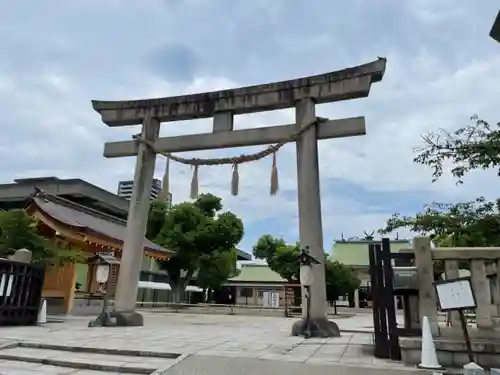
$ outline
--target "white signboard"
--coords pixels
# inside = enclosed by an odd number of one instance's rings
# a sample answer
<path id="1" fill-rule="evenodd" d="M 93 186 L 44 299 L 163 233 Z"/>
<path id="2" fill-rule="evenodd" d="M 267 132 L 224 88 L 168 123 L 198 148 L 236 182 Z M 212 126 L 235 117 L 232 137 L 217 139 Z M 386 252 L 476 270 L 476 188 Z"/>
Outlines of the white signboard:
<path id="1" fill-rule="evenodd" d="M 278 308 L 279 306 L 279 294 L 278 292 L 264 291 L 262 297 L 262 306 L 265 307 Z"/>
<path id="2" fill-rule="evenodd" d="M 106 264 L 104 265 L 98 265 L 96 271 L 96 282 L 102 284 L 106 283 L 108 280 L 109 276 L 110 266 Z"/>
<path id="3" fill-rule="evenodd" d="M 450 280 L 443 282 L 439 282 L 435 284 L 437 296 L 441 310 L 446 311 L 467 309 L 476 307 L 475 299 L 473 294 L 470 279 L 465 279 Z"/>
<path id="4" fill-rule="evenodd" d="M 271 307 L 276 308 L 280 307 L 279 306 L 279 293 L 277 292 L 271 292 L 271 298 L 270 303 Z"/>

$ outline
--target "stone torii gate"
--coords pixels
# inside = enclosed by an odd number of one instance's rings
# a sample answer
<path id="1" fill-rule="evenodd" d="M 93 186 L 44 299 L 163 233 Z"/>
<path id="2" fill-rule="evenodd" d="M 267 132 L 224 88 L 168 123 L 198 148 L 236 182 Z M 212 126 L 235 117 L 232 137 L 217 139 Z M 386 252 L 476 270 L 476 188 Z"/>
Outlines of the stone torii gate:
<path id="1" fill-rule="evenodd" d="M 180 152 L 271 144 L 289 139 L 302 128 L 308 127 L 296 139 L 300 246 L 309 246 L 312 255 L 323 263 L 324 256 L 319 177 L 318 150 L 317 140 L 362 135 L 366 134 L 364 117 L 317 121 L 314 104 L 319 104 L 368 97 L 372 83 L 382 81 L 386 65 L 386 58 L 380 58 L 370 63 L 330 73 L 273 83 L 205 93 L 154 99 L 123 101 L 92 101 L 93 107 L 102 117 L 102 121 L 110 127 L 142 124 L 141 142 L 134 141 L 112 142 L 105 143 L 104 156 L 108 158 L 137 156 L 131 201 L 116 293 L 114 314 L 118 325 L 143 325 L 143 317 L 135 309 L 144 235 L 146 229 L 150 192 L 155 166 L 156 152 Z M 324 266 L 313 267 L 314 281 L 310 289 L 311 300 L 310 323 L 312 336 L 334 336 L 339 334 L 338 326 L 326 318 L 326 294 Z M 234 115 L 283 109 L 295 107 L 296 124 L 251 129 L 233 130 Z M 160 123 L 213 117 L 213 133 L 159 138 Z M 306 317 L 305 307 L 302 318 Z"/>

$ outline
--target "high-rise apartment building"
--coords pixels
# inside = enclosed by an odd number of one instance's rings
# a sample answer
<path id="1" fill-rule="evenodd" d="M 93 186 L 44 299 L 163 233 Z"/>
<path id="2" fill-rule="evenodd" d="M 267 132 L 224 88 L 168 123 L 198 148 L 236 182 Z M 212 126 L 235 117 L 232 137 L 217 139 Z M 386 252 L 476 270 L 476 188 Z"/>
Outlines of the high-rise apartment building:
<path id="1" fill-rule="evenodd" d="M 132 195 L 133 179 L 128 181 L 120 181 L 118 185 L 118 189 L 117 194 L 120 197 L 130 200 Z M 162 188 L 162 180 L 154 178 L 153 181 L 150 196 L 151 200 L 158 198 Z M 170 208 L 172 196 L 169 192 L 167 200 L 167 204 Z"/>

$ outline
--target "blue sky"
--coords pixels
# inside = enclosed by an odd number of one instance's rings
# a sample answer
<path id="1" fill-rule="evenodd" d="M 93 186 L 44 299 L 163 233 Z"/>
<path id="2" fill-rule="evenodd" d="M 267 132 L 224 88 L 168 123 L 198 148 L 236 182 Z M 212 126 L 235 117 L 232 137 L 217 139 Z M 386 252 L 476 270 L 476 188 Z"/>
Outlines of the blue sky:
<path id="1" fill-rule="evenodd" d="M 51 175 L 82 178 L 115 192 L 118 180 L 131 178 L 134 166 L 133 158 L 107 160 L 102 157 L 103 144 L 107 141 L 128 139 L 139 131 L 137 127 L 107 129 L 90 105 L 91 99 L 114 100 L 168 96 L 242 86 L 317 74 L 362 64 L 382 56 L 388 58 L 386 76 L 373 87 L 368 99 L 319 106 L 318 116 L 333 118 L 364 115 L 367 122 L 367 136 L 320 142 L 321 185 L 325 249 L 342 233 L 348 238 L 379 228 L 394 211 L 411 214 L 433 200 L 451 202 L 481 195 L 494 198 L 498 180 L 493 173 L 483 172 L 468 176 L 464 185 L 457 187 L 451 177 L 445 176 L 439 183 L 431 184 L 431 171 L 412 163 L 413 149 L 419 146 L 421 133 L 441 127 L 451 129 L 467 124 L 470 116 L 476 113 L 487 121 L 498 121 L 500 89 L 500 45 L 487 36 L 499 7 L 495 0 L 472 2 L 465 0 L 391 0 L 342 2 L 321 0 L 236 1 L 232 0 L 105 0 L 77 0 L 11 1 L 0 1 L 0 108 L 4 130 L 0 138 L 1 182 L 9 182 L 15 178 Z M 288 145 L 277 155 L 281 191 L 276 197 L 269 197 L 270 159 L 240 167 L 240 196 L 230 195 L 230 167 L 200 169 L 200 191 L 223 196 L 226 207 L 243 218 L 247 230 L 241 248 L 249 252 L 258 236 L 269 233 L 293 242 L 298 239 L 295 156 L 294 145 Z M 293 109 L 236 117 L 235 128 L 254 127 L 293 122 Z M 174 202 L 187 201 L 191 171 L 184 166 L 172 165 L 171 185 Z M 209 120 L 163 124 L 161 135 L 186 134 L 211 131 Z M 208 156 L 257 151 L 260 147 L 189 154 Z M 158 158 L 156 175 L 161 178 L 165 160 Z"/>

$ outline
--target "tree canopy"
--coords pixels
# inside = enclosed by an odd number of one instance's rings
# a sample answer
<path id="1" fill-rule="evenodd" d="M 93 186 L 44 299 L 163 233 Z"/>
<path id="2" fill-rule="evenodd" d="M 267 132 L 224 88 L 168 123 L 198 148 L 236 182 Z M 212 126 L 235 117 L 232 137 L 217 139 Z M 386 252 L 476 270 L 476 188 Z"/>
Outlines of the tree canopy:
<path id="1" fill-rule="evenodd" d="M 500 201 L 486 201 L 483 196 L 473 201 L 451 204 L 439 203 L 435 202 L 425 207 L 423 211 L 413 216 L 404 216 L 396 213 L 388 220 L 386 226 L 378 231 L 382 234 L 387 234 L 399 228 L 406 228 L 413 232 L 431 237 L 434 242 L 440 246 L 500 246 Z"/>
<path id="2" fill-rule="evenodd" d="M 151 202 L 149 208 L 147 227 L 145 237 L 154 242 L 161 231 L 165 223 L 168 209 L 166 201 L 156 199 Z"/>
<path id="3" fill-rule="evenodd" d="M 431 167 L 433 170 L 433 182 L 441 177 L 444 171 L 444 163 L 448 161 L 454 164 L 450 171 L 454 177 L 458 178 L 458 183 L 463 183 L 463 178 L 467 172 L 476 169 L 486 169 L 495 168 L 500 177 L 500 122 L 492 125 L 474 115 L 471 119 L 472 123 L 453 132 L 449 132 L 443 129 L 424 135 L 423 138 L 425 146 L 417 151 L 418 153 L 414 160 L 417 163 Z"/>
<path id="4" fill-rule="evenodd" d="M 61 264 L 72 261 L 77 261 L 81 257 L 81 253 L 60 248 L 57 244 L 44 237 L 39 233 L 36 219 L 30 216 L 23 209 L 13 209 L 6 211 L 0 211 L 0 257 L 6 257 L 13 254 L 17 250 L 23 248 L 30 250 L 32 253 L 32 262 L 37 263 L 50 265 L 57 264 Z"/>
<path id="5" fill-rule="evenodd" d="M 253 256 L 266 261 L 270 269 L 277 273 L 289 282 L 296 281 L 299 279 L 299 271 L 300 267 L 298 261 L 300 250 L 300 246 L 297 242 L 295 245 L 287 245 L 283 239 L 274 237 L 268 234 L 260 237 L 259 239 L 253 248 Z"/>
<path id="6" fill-rule="evenodd" d="M 480 197 L 475 200 L 450 204 L 434 202 L 424 207 L 423 211 L 413 216 L 404 216 L 396 213 L 388 220 L 385 227 L 378 231 L 383 234 L 389 233 L 399 228 L 406 228 L 413 232 L 429 236 L 438 246 L 446 247 L 500 246 L 500 199 L 493 201 L 486 201 L 484 197 Z M 449 161 L 452 165 L 451 173 L 457 180 L 461 184 L 466 173 L 476 169 L 486 169 L 495 168 L 500 176 L 500 123 L 492 125 L 474 115 L 471 119 L 472 124 L 461 128 L 453 132 L 448 132 L 442 129 L 424 136 L 425 146 L 419 150 L 414 162 L 431 167 L 433 171 L 433 183 L 444 174 L 444 164 Z"/>
<path id="7" fill-rule="evenodd" d="M 300 244 L 289 245 L 282 239 L 268 234 L 259 238 L 256 244 L 253 248 L 253 255 L 257 258 L 266 260 L 270 269 L 277 273 L 289 282 L 298 281 L 300 274 L 300 266 L 299 262 L 300 248 Z M 339 296 L 347 294 L 359 287 L 359 280 L 354 272 L 351 268 L 336 261 L 332 261 L 328 259 L 328 254 L 325 254 L 324 265 L 325 263 L 325 276 L 327 287 L 327 294 L 328 300 L 336 300 Z"/>
<path id="8" fill-rule="evenodd" d="M 221 251 L 217 250 L 210 254 L 203 254 L 199 260 L 199 267 L 196 279 L 196 283 L 200 288 L 210 290 L 208 289 L 219 290 L 231 275 L 235 275 L 237 258 L 236 249 L 233 248 L 228 251 Z"/>
<path id="9" fill-rule="evenodd" d="M 167 210 L 165 204 L 160 201 L 153 201 L 150 207 L 147 233 L 147 237 L 159 245 L 174 251 L 175 255 L 168 260 L 159 262 L 159 266 L 168 273 L 170 284 L 174 293 L 174 297 L 178 301 L 186 286 L 197 270 L 198 274 L 197 280 L 203 288 L 217 289 L 234 271 L 236 260 L 236 246 L 242 239 L 244 232 L 243 224 L 240 218 L 230 212 L 221 212 L 222 208 L 221 199 L 211 194 L 201 194 L 196 201 L 180 203 Z"/>
<path id="10" fill-rule="evenodd" d="M 355 272 L 349 267 L 337 261 L 327 260 L 325 264 L 325 274 L 327 289 L 327 300 L 332 301 L 336 301 L 339 297 L 350 293 L 360 287 L 360 281 Z"/>

